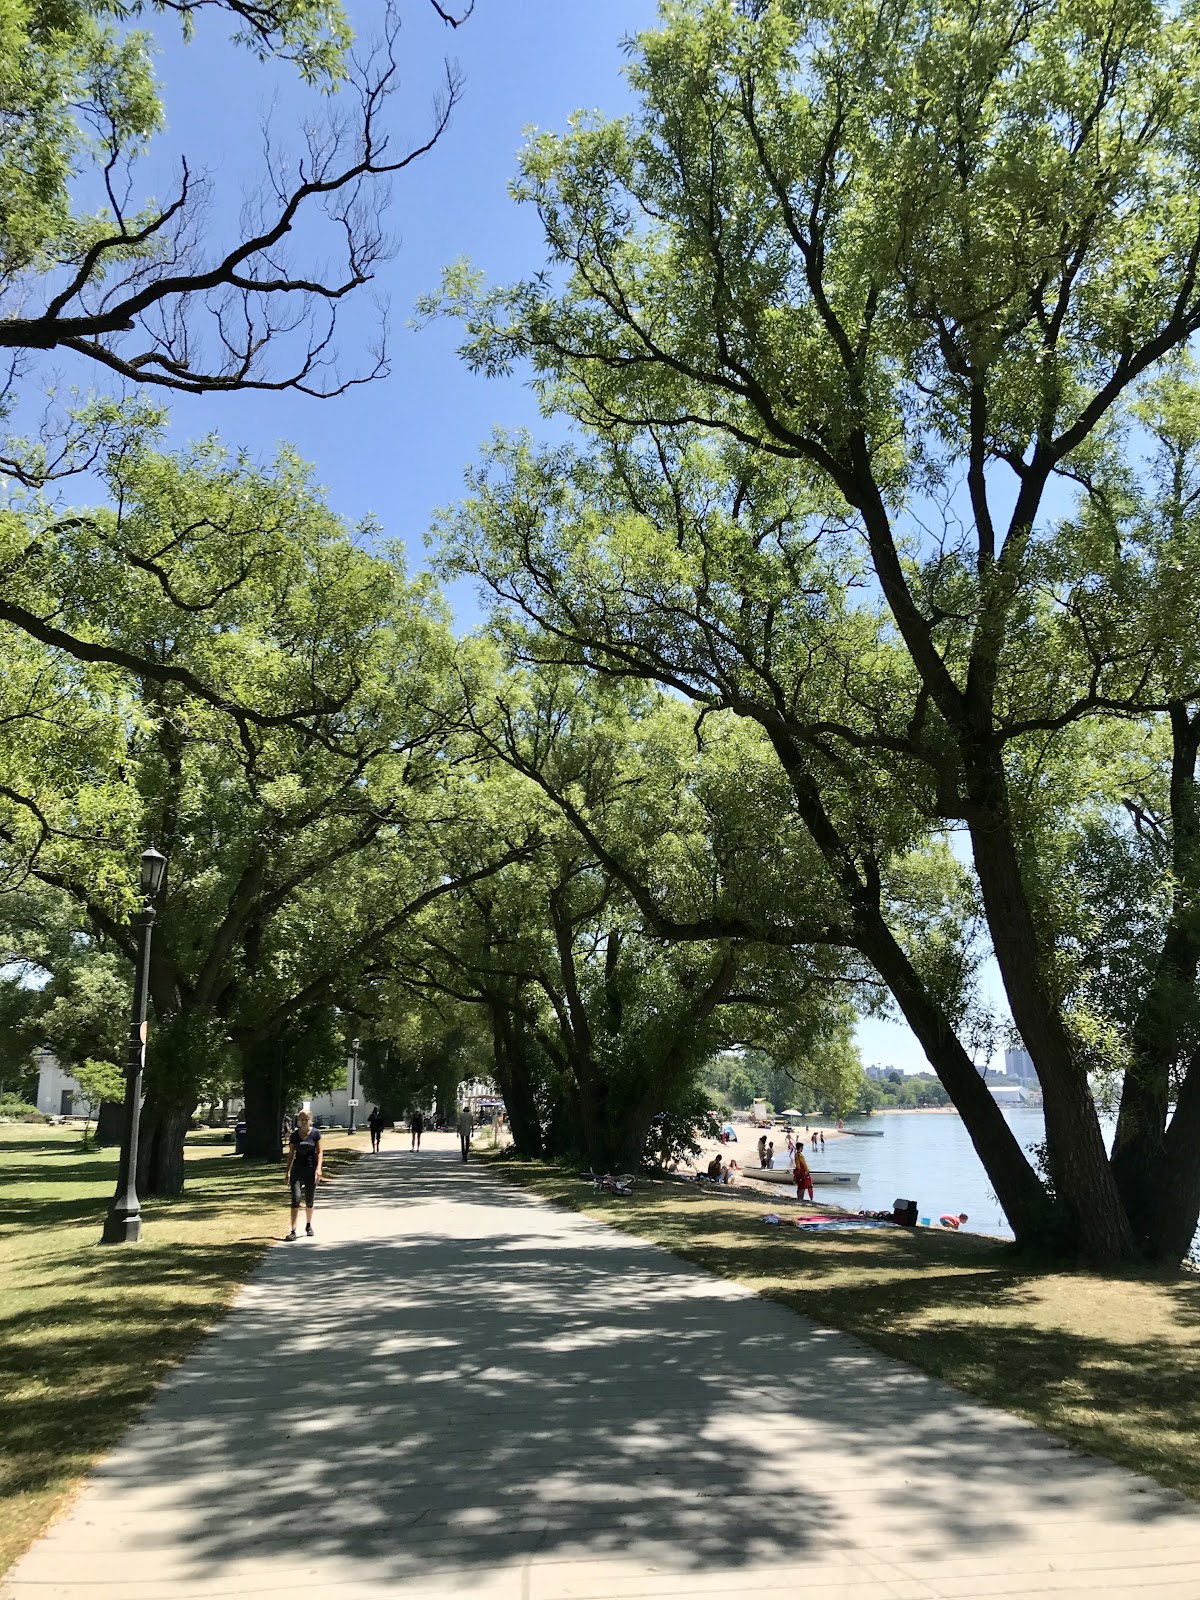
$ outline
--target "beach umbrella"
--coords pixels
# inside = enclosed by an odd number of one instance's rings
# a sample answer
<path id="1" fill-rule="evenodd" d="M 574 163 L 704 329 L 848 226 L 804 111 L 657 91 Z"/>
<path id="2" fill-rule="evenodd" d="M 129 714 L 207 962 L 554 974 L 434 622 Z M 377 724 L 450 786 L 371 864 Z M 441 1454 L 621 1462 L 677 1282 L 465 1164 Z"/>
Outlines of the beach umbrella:
<path id="1" fill-rule="evenodd" d="M 805 1114 L 800 1111 L 795 1109 L 786 1109 L 779 1113 L 782 1117 L 791 1117 L 800 1118 Z"/>

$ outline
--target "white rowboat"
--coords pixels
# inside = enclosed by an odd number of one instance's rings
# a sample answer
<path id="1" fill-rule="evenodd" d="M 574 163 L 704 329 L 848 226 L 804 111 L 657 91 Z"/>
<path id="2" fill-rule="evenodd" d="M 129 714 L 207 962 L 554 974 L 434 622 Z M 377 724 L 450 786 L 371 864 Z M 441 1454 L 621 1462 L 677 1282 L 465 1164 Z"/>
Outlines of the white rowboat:
<path id="1" fill-rule="evenodd" d="M 857 1186 L 859 1181 L 859 1172 L 827 1169 L 810 1169 L 814 1187 L 837 1186 Z M 792 1171 L 791 1167 L 766 1169 L 759 1167 L 747 1167 L 741 1170 L 741 1176 L 762 1181 L 778 1183 L 790 1187 L 792 1186 Z"/>

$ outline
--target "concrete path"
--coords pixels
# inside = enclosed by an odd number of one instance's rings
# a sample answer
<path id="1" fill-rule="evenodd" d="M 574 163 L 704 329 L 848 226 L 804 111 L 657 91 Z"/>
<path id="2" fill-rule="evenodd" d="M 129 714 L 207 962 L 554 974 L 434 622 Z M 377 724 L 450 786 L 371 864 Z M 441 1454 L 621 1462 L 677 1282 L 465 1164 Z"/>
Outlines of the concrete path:
<path id="1" fill-rule="evenodd" d="M 555 1210 L 460 1162 L 444 1148 L 364 1159 L 318 1212 L 318 1240 L 273 1248 L 225 1323 L 180 1370 L 63 1518 L 0 1585 L 2 1600 L 298 1600 L 415 1600 L 452 1595 L 484 1600 L 640 1600 L 644 1597 L 754 1595 L 760 1600 L 865 1600 L 1048 1595 L 1200 1597 L 1200 1512 L 1150 1483 L 1069 1451 L 1032 1427 L 980 1407 L 941 1385 L 601 1224 Z"/>

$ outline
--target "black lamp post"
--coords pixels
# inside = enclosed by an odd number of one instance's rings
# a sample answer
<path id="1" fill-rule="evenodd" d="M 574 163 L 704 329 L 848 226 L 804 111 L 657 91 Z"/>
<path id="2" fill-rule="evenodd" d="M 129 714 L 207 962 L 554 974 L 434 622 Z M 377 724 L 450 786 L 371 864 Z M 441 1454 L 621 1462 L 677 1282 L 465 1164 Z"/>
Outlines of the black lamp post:
<path id="1" fill-rule="evenodd" d="M 351 1074 L 349 1108 L 349 1124 L 348 1133 L 353 1136 L 357 1131 L 356 1117 L 357 1101 L 357 1076 L 359 1045 L 360 1041 L 356 1038 L 352 1041 L 351 1048 L 350 1066 Z"/>
<path id="2" fill-rule="evenodd" d="M 138 938 L 132 1015 L 129 1041 L 123 1130 L 116 1190 L 105 1220 L 102 1243 L 137 1242 L 141 1235 L 141 1219 L 136 1187 L 139 1118 L 145 1050 L 149 960 L 152 930 L 155 919 L 154 902 L 162 888 L 167 859 L 151 845 L 142 855 L 140 881 L 144 907 L 135 922 Z"/>

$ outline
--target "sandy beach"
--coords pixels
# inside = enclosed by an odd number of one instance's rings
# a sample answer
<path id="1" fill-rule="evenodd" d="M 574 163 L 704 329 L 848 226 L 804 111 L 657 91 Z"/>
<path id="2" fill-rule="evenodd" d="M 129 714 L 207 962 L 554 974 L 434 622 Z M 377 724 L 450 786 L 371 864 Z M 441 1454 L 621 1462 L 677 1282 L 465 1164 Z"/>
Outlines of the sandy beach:
<path id="1" fill-rule="evenodd" d="M 700 1138 L 701 1152 L 689 1165 L 681 1163 L 677 1176 L 685 1178 L 704 1173 L 714 1155 L 720 1152 L 726 1163 L 736 1161 L 740 1169 L 758 1166 L 757 1141 L 763 1131 L 775 1145 L 775 1154 L 786 1153 L 786 1129 L 775 1125 L 765 1130 L 751 1123 L 734 1120 L 733 1125 L 737 1131 L 737 1143 L 723 1144 L 718 1139 Z M 798 1205 L 794 1186 L 790 1180 L 790 1169 L 780 1169 L 778 1185 L 764 1180 L 738 1178 L 725 1187 L 729 1193 L 757 1197 L 767 1202 L 785 1199 L 793 1206 Z M 839 1140 L 852 1141 L 854 1136 L 818 1121 L 799 1129 L 806 1157 L 811 1167 L 820 1169 L 823 1164 L 820 1145 L 814 1155 L 811 1149 L 811 1136 L 814 1131 L 823 1133 L 828 1147 Z M 807 1208 L 828 1213 L 850 1212 L 856 1209 L 819 1198 L 814 1202 L 803 1202 Z M 823 1190 L 822 1195 L 835 1191 Z"/>

